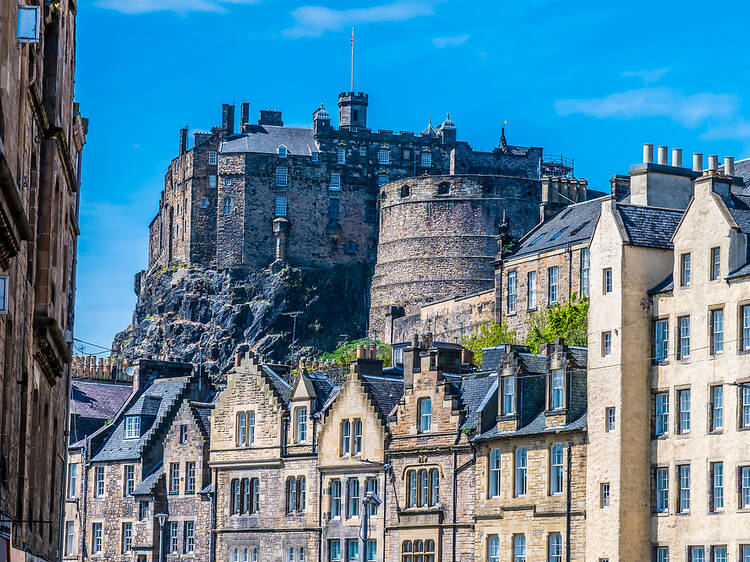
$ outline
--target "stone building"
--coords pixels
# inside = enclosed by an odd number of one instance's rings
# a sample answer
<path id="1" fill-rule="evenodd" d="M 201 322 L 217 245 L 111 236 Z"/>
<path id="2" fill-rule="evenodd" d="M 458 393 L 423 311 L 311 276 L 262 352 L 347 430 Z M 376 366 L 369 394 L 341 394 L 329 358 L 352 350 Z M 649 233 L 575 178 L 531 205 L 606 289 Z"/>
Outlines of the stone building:
<path id="1" fill-rule="evenodd" d="M 0 557 L 26 556 L 28 560 L 57 560 L 62 506 L 62 488 L 66 442 L 67 398 L 69 393 L 78 216 L 80 166 L 87 125 L 74 101 L 76 2 L 0 2 L 0 204 L 0 339 L 2 343 L 0 377 Z"/>
<path id="2" fill-rule="evenodd" d="M 743 193 L 743 179 L 734 176 L 732 158 L 725 160 L 724 172 L 718 171 L 716 156 L 709 157 L 708 170 L 702 170 L 702 156 L 694 154 L 693 170 L 666 165 L 666 148 L 660 151 L 660 163 L 651 162 L 652 148 L 645 146 L 643 163 L 631 172 L 631 205 L 605 199 L 590 245 L 591 265 L 591 304 L 589 316 L 589 437 L 587 479 L 587 560 L 639 560 L 651 558 L 660 562 L 685 556 L 687 560 L 748 560 L 750 553 L 745 510 L 750 506 L 750 476 L 745 428 L 750 417 L 750 396 L 743 367 L 747 320 L 744 305 L 750 297 L 746 280 L 750 201 Z"/>
<path id="3" fill-rule="evenodd" d="M 205 560 L 209 555 L 211 535 L 204 531 L 211 526 L 210 473 L 207 467 L 210 405 L 203 402 L 212 396 L 213 389 L 206 378 L 195 372 L 190 364 L 140 360 L 134 365 L 133 392 L 126 402 L 104 426 L 85 437 L 70 459 L 71 464 L 78 460 L 80 480 L 78 510 L 73 527 L 76 534 L 74 558 L 80 560 L 118 560 L 138 562 L 155 562 L 163 549 L 164 560 Z"/>
<path id="4" fill-rule="evenodd" d="M 494 359 L 489 355 L 498 355 L 499 363 L 492 387 L 476 413 L 477 434 L 472 440 L 476 447 L 475 486 L 475 558 L 488 561 L 511 562 L 521 559 L 554 561 L 586 561 L 586 348 L 567 347 L 560 342 L 543 346 L 540 354 L 530 354 L 527 349 L 509 346 L 496 350 L 486 350 L 485 364 Z"/>
<path id="5" fill-rule="evenodd" d="M 542 173 L 570 174 L 573 170 L 568 163 L 542 161 L 542 149 L 509 146 L 503 133 L 499 147 L 490 152 L 474 151 L 467 142 L 457 140 L 456 125 L 448 116 L 436 130 L 431 124 L 419 134 L 367 128 L 368 94 L 348 91 L 338 96 L 339 127 L 332 126 L 330 114 L 322 106 L 313 112 L 311 127 L 285 127 L 280 111 L 261 110 L 257 123 L 250 123 L 248 102 L 241 105 L 239 130 L 235 132 L 235 106 L 225 104 L 222 109 L 222 125 L 207 132 L 195 132 L 193 148 L 187 147 L 187 128 L 180 131 L 179 154 L 169 166 L 157 213 L 149 230 L 149 271 L 175 262 L 216 267 L 266 266 L 277 258 L 298 265 L 330 266 L 347 263 L 374 263 L 378 231 L 378 196 L 381 186 L 400 177 L 447 174 L 490 174 L 538 180 Z"/>

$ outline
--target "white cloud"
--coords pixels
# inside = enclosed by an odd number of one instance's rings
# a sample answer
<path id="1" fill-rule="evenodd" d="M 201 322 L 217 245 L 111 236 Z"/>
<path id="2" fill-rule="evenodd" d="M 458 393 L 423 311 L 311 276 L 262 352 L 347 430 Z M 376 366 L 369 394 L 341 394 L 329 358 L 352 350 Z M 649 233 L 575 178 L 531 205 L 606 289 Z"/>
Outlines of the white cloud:
<path id="1" fill-rule="evenodd" d="M 739 118 L 729 123 L 711 127 L 701 135 L 701 140 L 712 141 L 735 140 L 741 140 L 746 141 L 750 140 L 750 121 Z"/>
<path id="2" fill-rule="evenodd" d="M 329 31 L 339 31 L 345 28 L 365 23 L 384 22 L 398 22 L 412 19 L 416 17 L 434 14 L 432 3 L 424 0 L 414 0 L 412 1 L 401 1 L 365 8 L 357 8 L 341 10 L 337 10 L 321 6 L 303 6 L 292 11 L 291 15 L 294 20 L 294 24 L 283 32 L 285 36 L 293 38 L 306 37 L 318 37 Z"/>
<path id="3" fill-rule="evenodd" d="M 657 82 L 667 74 L 672 69 L 668 67 L 662 67 L 657 69 L 634 71 L 625 71 L 620 75 L 627 78 L 632 77 L 641 79 L 644 85 L 646 85 Z"/>
<path id="4" fill-rule="evenodd" d="M 686 127 L 694 127 L 704 124 L 708 121 L 729 121 L 737 116 L 739 105 L 738 97 L 730 94 L 700 93 L 687 95 L 677 90 L 665 87 L 653 88 L 643 88 L 613 93 L 600 98 L 561 99 L 555 102 L 556 111 L 560 115 L 580 114 L 598 118 L 634 119 L 648 117 L 666 117 Z"/>
<path id="5" fill-rule="evenodd" d="M 461 45 L 465 43 L 470 39 L 470 35 L 465 33 L 456 35 L 439 37 L 435 37 L 432 42 L 434 46 L 438 48 L 455 47 Z"/>
<path id="6" fill-rule="evenodd" d="M 260 0 L 98 0 L 95 4 L 98 7 L 115 11 L 125 14 L 138 14 L 161 11 L 168 11 L 183 14 L 193 11 L 200 12 L 226 12 L 225 4 L 254 4 Z"/>

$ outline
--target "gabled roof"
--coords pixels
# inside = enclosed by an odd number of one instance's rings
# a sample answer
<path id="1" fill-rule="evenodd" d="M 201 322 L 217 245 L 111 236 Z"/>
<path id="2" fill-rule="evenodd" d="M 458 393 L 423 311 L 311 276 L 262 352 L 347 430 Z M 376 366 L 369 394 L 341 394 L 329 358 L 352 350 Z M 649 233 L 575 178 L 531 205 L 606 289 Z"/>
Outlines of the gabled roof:
<path id="1" fill-rule="evenodd" d="M 473 429 L 476 425 L 477 412 L 488 394 L 497 380 L 493 373 L 483 372 L 464 376 L 460 382 L 459 393 L 460 408 L 464 410 L 465 416 L 464 423 L 461 429 Z"/>
<path id="2" fill-rule="evenodd" d="M 292 390 L 292 385 L 280 374 L 268 365 L 263 364 L 259 367 L 265 375 L 267 380 L 279 395 L 283 403 L 288 406 Z"/>
<path id="3" fill-rule="evenodd" d="M 70 412 L 71 417 L 70 444 L 76 446 L 79 441 L 92 434 L 101 427 L 111 418 L 115 415 L 132 393 L 132 386 L 128 385 L 72 380 Z"/>
<path id="4" fill-rule="evenodd" d="M 162 463 L 160 462 L 154 470 L 145 478 L 144 478 L 134 490 L 132 495 L 151 495 L 154 489 L 164 472 Z"/>
<path id="5" fill-rule="evenodd" d="M 213 409 L 213 404 L 205 403 L 191 402 L 190 406 L 195 417 L 198 423 L 199 428 L 205 438 L 210 440 L 210 420 L 211 412 Z"/>
<path id="6" fill-rule="evenodd" d="M 178 377 L 174 378 L 155 378 L 141 396 L 125 411 L 123 416 L 118 420 L 117 425 L 102 447 L 91 462 L 98 462 L 140 459 L 144 447 L 152 435 L 161 429 L 167 416 L 179 405 L 179 399 L 189 383 L 190 377 Z M 141 438 L 125 439 L 125 417 L 132 415 L 139 415 L 144 411 L 150 412 L 155 418 L 149 427 L 142 427 L 145 420 L 141 419 Z M 158 397 L 158 408 L 152 409 L 157 401 Z"/>
<path id="7" fill-rule="evenodd" d="M 553 217 L 542 223 L 533 229 L 521 239 L 518 246 L 506 259 L 511 259 L 570 245 L 583 243 L 589 240 L 593 234 L 597 219 L 601 211 L 602 198 L 598 198 L 587 201 L 570 205 Z"/>
<path id="8" fill-rule="evenodd" d="M 289 155 L 300 156 L 309 156 L 314 152 L 318 151 L 312 128 L 300 128 L 265 125 L 249 125 L 249 130 L 244 133 L 228 137 L 220 146 L 220 153 L 253 153 L 276 154 L 279 145 L 285 145 Z"/>
<path id="9" fill-rule="evenodd" d="M 382 376 L 362 375 L 362 381 L 363 383 L 383 417 L 387 419 L 403 395 L 403 378 L 396 376 Z"/>
<path id="10" fill-rule="evenodd" d="M 684 212 L 680 210 L 634 205 L 618 204 L 616 208 L 629 239 L 631 245 L 636 246 L 667 249 L 672 249 L 673 245 L 671 239 L 682 217 Z"/>

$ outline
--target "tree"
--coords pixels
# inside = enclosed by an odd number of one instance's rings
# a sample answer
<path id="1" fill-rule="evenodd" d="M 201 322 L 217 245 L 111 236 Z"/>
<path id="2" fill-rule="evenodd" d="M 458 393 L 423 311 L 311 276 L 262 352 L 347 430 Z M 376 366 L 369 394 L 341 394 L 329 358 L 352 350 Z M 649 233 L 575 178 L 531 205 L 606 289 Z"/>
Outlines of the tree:
<path id="1" fill-rule="evenodd" d="M 461 345 L 473 352 L 475 364 L 481 368 L 483 357 L 483 349 L 500 345 L 517 343 L 517 335 L 515 331 L 509 328 L 507 322 L 503 321 L 499 324 L 494 321 L 488 324 L 482 323 L 477 331 L 467 336 L 461 337 Z"/>
<path id="2" fill-rule="evenodd" d="M 538 354 L 541 344 L 553 342 L 557 338 L 562 338 L 567 345 L 587 346 L 587 322 L 589 301 L 586 297 L 579 299 L 574 298 L 570 301 L 565 303 L 552 305 L 544 310 L 530 315 L 527 321 L 527 333 L 526 344 L 533 352 Z"/>

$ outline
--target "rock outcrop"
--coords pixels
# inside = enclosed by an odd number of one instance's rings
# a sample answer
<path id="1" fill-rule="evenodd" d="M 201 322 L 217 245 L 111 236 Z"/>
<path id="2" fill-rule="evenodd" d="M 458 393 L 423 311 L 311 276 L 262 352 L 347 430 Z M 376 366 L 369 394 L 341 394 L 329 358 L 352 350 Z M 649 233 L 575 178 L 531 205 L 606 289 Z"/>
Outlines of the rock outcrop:
<path id="1" fill-rule="evenodd" d="M 301 311 L 296 323 L 295 356 L 305 346 L 317 349 L 333 349 L 344 334 L 351 340 L 365 335 L 368 310 L 368 295 L 371 266 L 361 264 L 330 268 L 298 269 L 287 267 L 279 269 L 219 271 L 207 268 L 175 266 L 140 274 L 136 278 L 137 301 L 132 324 L 114 337 L 113 350 L 132 361 L 139 358 L 171 358 L 200 364 L 214 379 L 221 380 L 233 364 L 233 356 L 238 349 L 250 349 L 269 360 L 289 360 L 294 320 L 285 313 Z"/>

